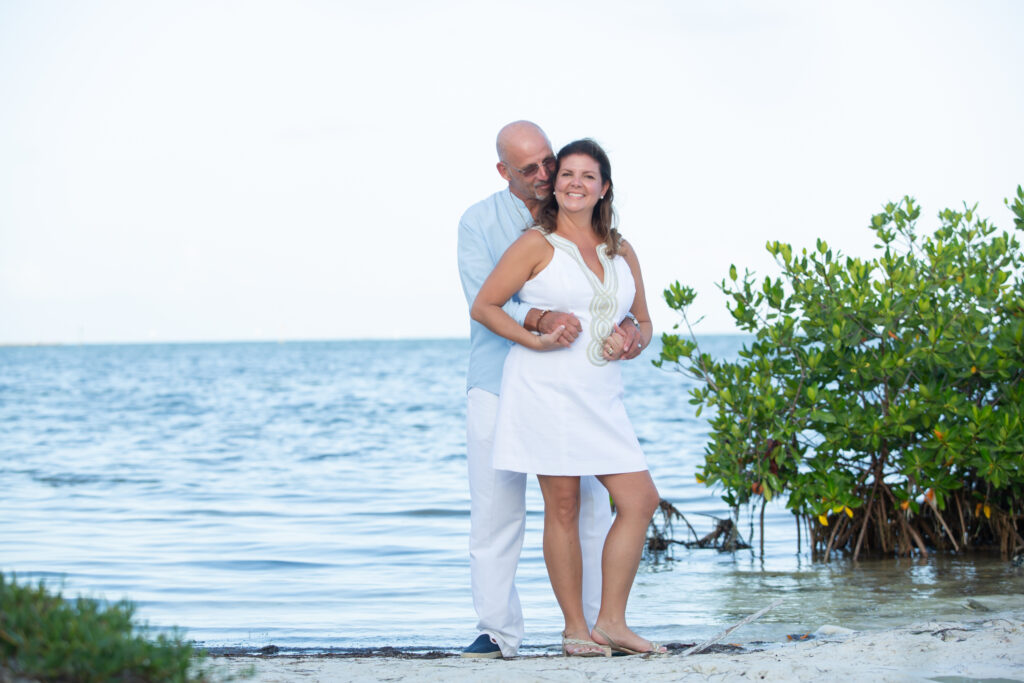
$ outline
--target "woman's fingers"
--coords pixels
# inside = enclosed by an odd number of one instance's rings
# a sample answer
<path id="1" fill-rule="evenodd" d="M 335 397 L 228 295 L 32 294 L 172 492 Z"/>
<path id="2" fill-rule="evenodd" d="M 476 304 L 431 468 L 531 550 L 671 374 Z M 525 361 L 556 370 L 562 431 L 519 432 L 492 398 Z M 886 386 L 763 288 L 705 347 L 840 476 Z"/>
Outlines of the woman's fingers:
<path id="1" fill-rule="evenodd" d="M 617 360 L 621 357 L 622 347 L 622 339 L 618 334 L 613 332 L 603 343 L 602 352 L 603 357 L 607 360 Z"/>
<path id="2" fill-rule="evenodd" d="M 559 325 L 549 333 L 540 335 L 539 337 L 541 350 L 550 350 L 567 346 L 572 342 L 564 342 L 564 333 L 566 329 L 566 325 Z"/>

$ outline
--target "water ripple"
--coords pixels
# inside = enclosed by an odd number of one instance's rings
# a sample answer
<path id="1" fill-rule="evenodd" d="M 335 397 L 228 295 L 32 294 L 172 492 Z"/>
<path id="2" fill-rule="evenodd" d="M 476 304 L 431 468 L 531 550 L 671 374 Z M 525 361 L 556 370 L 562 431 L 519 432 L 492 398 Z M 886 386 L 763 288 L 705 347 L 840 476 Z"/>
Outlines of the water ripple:
<path id="1" fill-rule="evenodd" d="M 142 617 L 158 628 L 178 624 L 209 645 L 335 646 L 461 644 L 475 632 L 468 571 L 469 502 L 465 458 L 465 371 L 468 343 L 456 340 L 0 348 L 0 570 L 64 586 L 64 593 L 135 599 Z M 773 502 L 766 517 L 770 532 L 766 558 L 681 550 L 661 564 L 641 566 L 630 608 L 636 625 L 654 638 L 692 639 L 708 635 L 707 625 L 726 622 L 777 595 L 793 595 L 793 604 L 763 622 L 793 632 L 844 618 L 853 626 L 865 593 L 890 597 L 889 612 L 897 616 L 969 591 L 1021 592 L 1021 579 L 992 564 L 931 562 L 913 566 L 879 563 L 870 570 L 813 566 L 794 554 L 795 530 L 791 516 Z M 690 381 L 640 361 L 624 364 L 628 408 L 662 495 L 686 513 L 701 534 L 729 512 L 718 497 L 693 480 L 708 430 L 688 402 Z M 541 497 L 534 481 L 527 490 L 527 533 L 517 579 L 532 642 L 555 643 L 561 622 L 543 566 Z M 704 349 L 717 356 L 736 352 L 737 338 L 708 338 Z M 880 610 L 861 610 L 871 619 L 881 619 Z M 753 519 L 739 520 L 745 534 Z"/>

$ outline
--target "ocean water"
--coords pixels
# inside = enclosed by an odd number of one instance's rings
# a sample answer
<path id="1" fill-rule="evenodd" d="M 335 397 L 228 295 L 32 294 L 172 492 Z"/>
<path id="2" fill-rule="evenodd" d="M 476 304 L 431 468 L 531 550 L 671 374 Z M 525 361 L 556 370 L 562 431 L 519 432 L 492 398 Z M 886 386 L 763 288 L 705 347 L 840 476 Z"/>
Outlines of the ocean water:
<path id="1" fill-rule="evenodd" d="M 44 580 L 69 594 L 134 601 L 140 618 L 158 629 L 179 626 L 201 645 L 308 649 L 392 646 L 459 648 L 476 636 L 468 569 L 469 496 L 465 468 L 465 339 L 0 348 L 0 570 L 24 580 Z M 765 556 L 676 548 L 670 557 L 641 565 L 627 614 L 636 629 L 654 639 L 688 642 L 700 640 L 780 597 L 785 602 L 730 640 L 775 639 L 830 623 L 860 628 L 961 611 L 966 597 L 1024 592 L 1021 573 L 998 559 L 981 556 L 816 564 L 797 552 L 793 517 L 779 503 L 767 507 Z M 731 513 L 716 494 L 694 480 L 708 429 L 688 402 L 686 377 L 650 366 L 653 350 L 624 367 L 629 411 L 661 495 L 682 510 L 700 534 Z M 541 551 L 542 505 L 536 481 L 529 485 L 527 534 L 517 579 L 526 619 L 526 648 L 543 649 L 557 642 L 562 623 L 545 572 Z M 703 337 L 704 349 L 718 356 L 736 354 L 742 337 Z M 741 531 L 749 533 L 749 514 L 742 514 Z"/>

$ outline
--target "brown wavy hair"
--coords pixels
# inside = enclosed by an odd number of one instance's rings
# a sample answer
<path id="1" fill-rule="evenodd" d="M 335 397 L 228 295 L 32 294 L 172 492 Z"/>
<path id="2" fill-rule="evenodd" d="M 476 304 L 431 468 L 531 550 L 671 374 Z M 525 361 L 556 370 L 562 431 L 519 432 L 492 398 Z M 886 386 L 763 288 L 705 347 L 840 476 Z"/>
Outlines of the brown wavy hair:
<path id="1" fill-rule="evenodd" d="M 597 142 L 589 138 L 585 138 L 568 143 L 558 152 L 556 169 L 552 177 L 552 188 L 561 167 L 563 160 L 569 156 L 580 154 L 590 157 L 599 165 L 602 184 L 608 182 L 608 189 L 598 201 L 593 210 L 591 223 L 594 230 L 604 243 L 609 256 L 616 256 L 621 243 L 621 237 L 615 226 L 615 213 L 613 207 L 614 192 L 609 157 Z M 556 230 L 559 207 L 553 191 L 538 211 L 537 223 L 547 234 Z"/>

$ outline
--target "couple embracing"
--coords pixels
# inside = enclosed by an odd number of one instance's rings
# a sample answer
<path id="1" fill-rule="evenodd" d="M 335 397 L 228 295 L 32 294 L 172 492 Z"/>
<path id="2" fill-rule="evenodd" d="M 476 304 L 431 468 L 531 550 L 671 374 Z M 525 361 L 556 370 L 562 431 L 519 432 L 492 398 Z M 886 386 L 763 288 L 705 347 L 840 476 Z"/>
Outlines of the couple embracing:
<path id="1" fill-rule="evenodd" d="M 497 135 L 498 171 L 509 186 L 468 209 L 459 224 L 458 255 L 460 274 L 472 318 L 468 381 L 467 444 L 471 500 L 470 554 L 472 590 L 480 635 L 462 654 L 468 657 L 514 657 L 525 633 L 522 612 L 514 580 L 524 535 L 526 474 L 537 475 L 544 502 L 543 550 L 549 578 L 565 620 L 562 648 L 566 656 L 609 656 L 613 650 L 632 654 L 665 651 L 631 631 L 625 621 L 626 605 L 642 553 L 647 526 L 660 500 L 623 404 L 619 362 L 637 357 L 653 335 L 637 256 L 613 225 L 613 189 L 609 159 L 599 145 L 588 138 L 569 143 L 555 156 L 543 130 L 529 121 L 507 124 Z M 617 509 L 612 524 L 609 494 Z"/>

